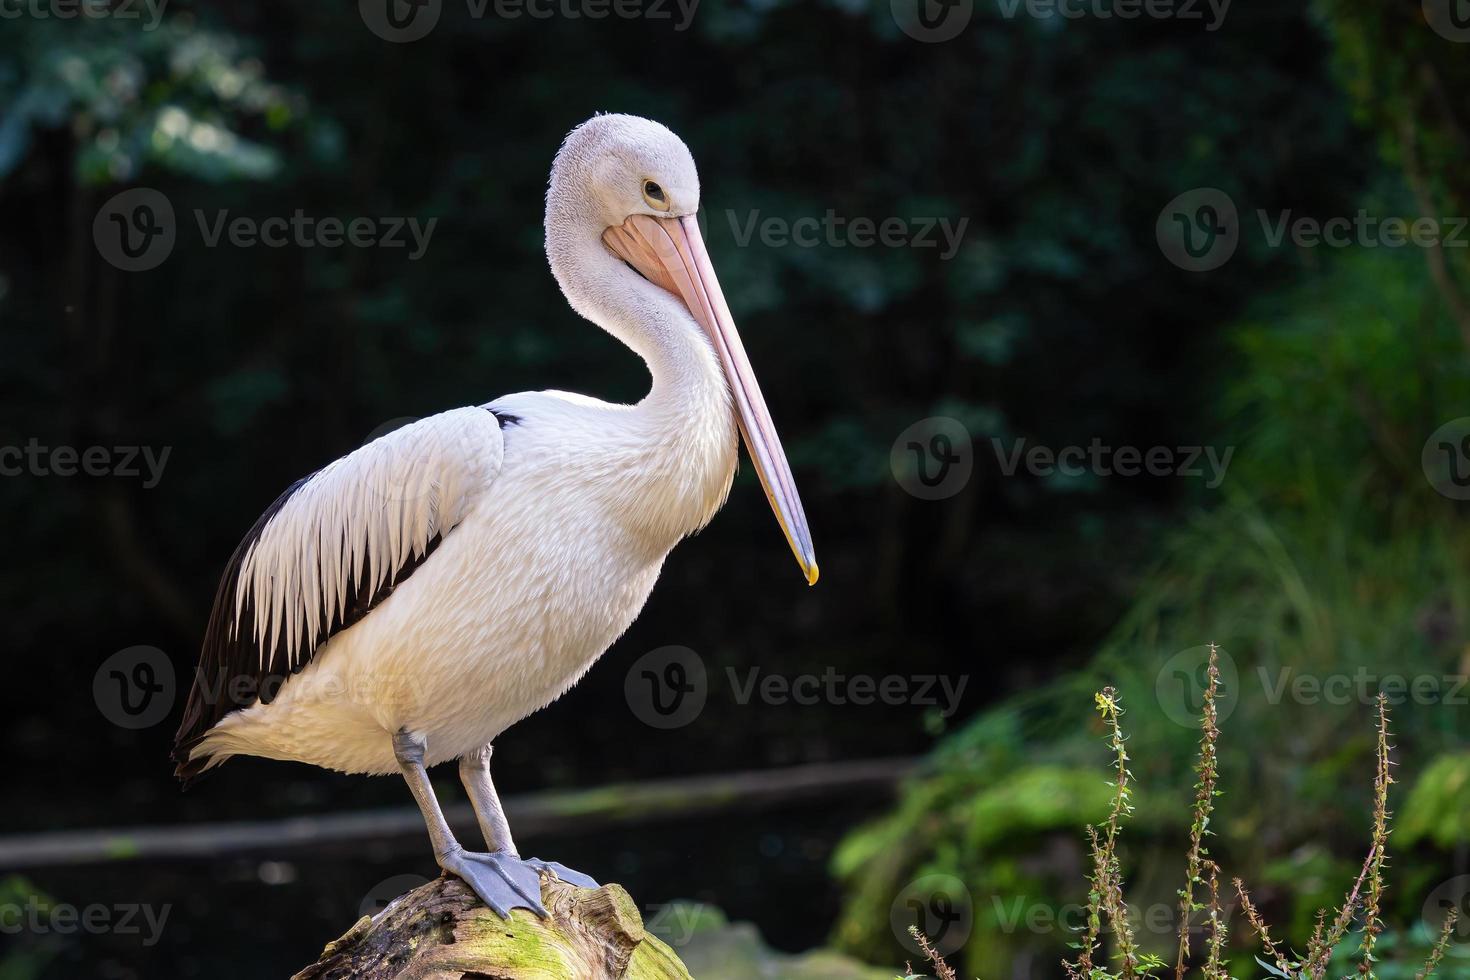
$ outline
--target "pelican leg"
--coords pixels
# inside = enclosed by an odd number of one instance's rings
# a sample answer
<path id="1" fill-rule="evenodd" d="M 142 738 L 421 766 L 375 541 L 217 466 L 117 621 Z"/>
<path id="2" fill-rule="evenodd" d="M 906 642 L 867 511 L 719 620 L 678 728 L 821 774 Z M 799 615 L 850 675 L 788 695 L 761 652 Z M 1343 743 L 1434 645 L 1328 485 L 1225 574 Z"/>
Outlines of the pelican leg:
<path id="1" fill-rule="evenodd" d="M 492 853 L 506 853 L 513 857 L 519 857 L 490 773 L 490 761 L 494 746 L 487 745 L 462 757 L 459 764 L 461 779 L 469 796 L 485 841 Z M 560 864 L 532 858 L 522 862 L 536 871 L 549 870 L 561 880 L 579 887 L 597 889 L 600 885 L 589 876 Z"/>
<path id="2" fill-rule="evenodd" d="M 518 855 L 499 799 L 490 774 L 490 761 L 493 749 L 493 745 L 487 745 L 462 757 L 459 762 L 460 777 L 470 799 L 487 846 L 492 851 L 503 851 L 513 855 Z"/>
<path id="3" fill-rule="evenodd" d="M 519 859 L 515 854 L 502 851 L 480 854 L 465 851 L 453 836 L 435 796 L 424 765 L 424 738 L 402 731 L 392 736 L 395 757 L 424 818 L 437 863 L 445 871 L 461 878 L 487 906 L 502 918 L 509 918 L 510 909 L 521 907 L 530 909 L 543 918 L 548 914 L 540 899 L 540 878 L 538 869 Z"/>

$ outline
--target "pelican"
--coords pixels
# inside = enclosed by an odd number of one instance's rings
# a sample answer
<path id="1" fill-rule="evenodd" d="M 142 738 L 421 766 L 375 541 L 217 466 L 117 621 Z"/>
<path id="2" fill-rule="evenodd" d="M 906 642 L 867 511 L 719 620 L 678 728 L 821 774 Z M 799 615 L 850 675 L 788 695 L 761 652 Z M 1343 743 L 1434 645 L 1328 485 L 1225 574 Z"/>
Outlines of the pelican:
<path id="1" fill-rule="evenodd" d="M 657 122 L 629 115 L 599 114 L 571 131 L 555 156 L 546 197 L 545 246 L 552 273 L 573 309 L 633 350 L 648 365 L 652 388 L 636 405 L 616 404 L 557 390 L 511 394 L 479 406 L 456 408 L 392 431 L 292 485 L 268 508 L 232 555 L 219 585 L 172 758 L 186 786 L 235 754 L 298 761 L 348 773 L 402 775 L 422 813 L 438 866 L 461 879 L 503 919 L 517 906 L 547 915 L 539 897 L 542 870 L 588 888 L 597 882 L 559 864 L 519 856 L 489 772 L 493 745 L 507 728 L 558 698 L 579 680 L 640 612 L 673 545 L 706 525 L 728 497 L 736 467 L 738 427 L 778 522 L 809 584 L 819 577 L 812 539 L 792 474 L 696 224 L 701 188 L 691 152 L 675 134 Z M 487 848 L 468 850 L 451 834 L 425 769 L 455 759 Z"/>

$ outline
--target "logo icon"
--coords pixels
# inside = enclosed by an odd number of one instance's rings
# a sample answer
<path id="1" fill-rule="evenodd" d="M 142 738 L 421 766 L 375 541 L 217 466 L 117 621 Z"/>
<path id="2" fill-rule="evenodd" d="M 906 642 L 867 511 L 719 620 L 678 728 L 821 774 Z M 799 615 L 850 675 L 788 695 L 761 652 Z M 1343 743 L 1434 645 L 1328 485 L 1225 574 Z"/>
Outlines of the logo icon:
<path id="1" fill-rule="evenodd" d="M 921 877 L 909 883 L 895 899 L 890 908 L 890 924 L 894 935 L 904 947 L 917 955 L 924 955 L 909 929 L 915 926 L 943 957 L 960 949 L 969 938 L 973 925 L 973 901 L 964 883 L 954 876 L 936 873 Z"/>
<path id="2" fill-rule="evenodd" d="M 633 663 L 625 678 L 624 691 L 626 701 L 636 717 L 651 727 L 664 730 L 681 728 L 693 722 L 702 711 L 708 696 L 707 673 L 701 657 L 693 650 L 683 646 L 665 646 L 645 654 Z"/>
<path id="3" fill-rule="evenodd" d="M 364 23 L 370 31 L 383 40 L 393 43 L 407 43 L 420 40 L 433 30 L 437 24 L 442 11 L 442 0 L 359 0 L 359 13 Z"/>
<path id="4" fill-rule="evenodd" d="M 132 730 L 144 729 L 157 724 L 167 716 L 173 704 L 176 687 L 173 665 L 164 652 L 153 646 L 133 646 L 117 652 L 106 659 L 94 674 L 93 685 L 94 701 L 105 718 L 122 728 Z"/>
<path id="5" fill-rule="evenodd" d="M 895 441 L 890 452 L 890 468 L 897 482 L 910 494 L 920 499 L 937 500 L 952 496 L 967 486 L 973 470 L 973 446 L 970 434 L 962 423 L 951 417 L 930 417 L 915 423 L 904 430 Z"/>
<path id="6" fill-rule="evenodd" d="M 1456 924 L 1451 934 L 1451 941 L 1446 955 L 1464 959 L 1470 957 L 1470 873 L 1450 879 L 1431 891 L 1424 904 L 1422 913 L 1424 922 L 1429 926 L 1432 934 L 1436 936 L 1442 931 L 1447 917 L 1452 911 L 1458 913 Z"/>
<path id="7" fill-rule="evenodd" d="M 1173 264 L 1188 271 L 1208 271 L 1224 265 L 1234 254 L 1239 240 L 1239 222 L 1236 207 L 1228 195 L 1216 188 L 1195 188 L 1176 197 L 1161 211 L 1156 221 L 1156 240 L 1165 257 Z"/>
<path id="8" fill-rule="evenodd" d="M 896 24 L 903 33 L 915 40 L 926 43 L 938 43 L 954 39 L 966 28 L 973 14 L 974 0 L 890 0 L 891 13 Z"/>
<path id="9" fill-rule="evenodd" d="M 435 454 L 436 444 L 397 431 L 422 420 L 417 415 L 392 418 L 377 426 L 366 435 L 358 452 L 365 452 L 372 461 L 364 470 L 371 475 L 366 489 L 386 504 L 418 500 L 435 491 L 434 474 L 430 466 Z"/>
<path id="10" fill-rule="evenodd" d="M 1167 718 L 1184 727 L 1199 729 L 1204 705 L 1204 696 L 1208 686 L 1209 645 L 1187 648 L 1172 655 L 1162 666 L 1156 678 L 1156 697 Z M 1216 699 L 1217 721 L 1222 723 L 1232 714 L 1239 699 L 1239 673 L 1234 659 L 1224 649 L 1217 649 L 1219 677 Z"/>
<path id="11" fill-rule="evenodd" d="M 395 899 L 427 883 L 430 879 L 414 874 L 403 874 L 390 877 L 379 882 L 370 889 L 363 898 L 358 909 L 359 917 L 376 917 Z"/>
<path id="12" fill-rule="evenodd" d="M 174 211 L 170 202 L 161 192 L 150 188 L 134 188 L 115 195 L 103 204 L 94 219 L 93 228 L 94 243 L 102 258 L 118 269 L 129 272 L 144 271 L 155 268 L 168 258 L 173 249 L 177 235 Z"/>
<path id="13" fill-rule="evenodd" d="M 1461 417 L 1446 423 L 1436 430 L 1425 443 L 1421 456 L 1423 470 L 1431 486 L 1443 496 L 1457 500 L 1470 500 L 1470 417 Z"/>
<path id="14" fill-rule="evenodd" d="M 1422 7 L 1425 19 L 1431 29 L 1447 40 L 1459 43 L 1470 42 L 1470 0 L 1423 0 Z"/>

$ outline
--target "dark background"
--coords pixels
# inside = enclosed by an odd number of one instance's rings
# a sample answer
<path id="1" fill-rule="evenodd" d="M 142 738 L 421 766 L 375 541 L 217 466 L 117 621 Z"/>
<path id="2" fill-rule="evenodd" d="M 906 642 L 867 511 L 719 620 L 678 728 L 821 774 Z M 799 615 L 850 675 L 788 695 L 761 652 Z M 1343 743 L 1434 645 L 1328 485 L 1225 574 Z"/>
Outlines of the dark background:
<path id="1" fill-rule="evenodd" d="M 426 39 L 389 44 L 368 29 L 355 4 L 175 3 L 155 31 L 138 21 L 19 16 L 0 25 L 0 271 L 5 445 L 170 447 L 162 480 L 21 474 L 3 478 L 5 833 L 258 819 L 408 804 L 400 780 L 341 777 L 295 765 L 238 760 L 181 796 L 166 758 L 178 712 L 140 732 L 113 725 L 91 691 L 99 664 L 132 645 L 157 646 L 187 679 L 222 564 L 262 509 L 290 482 L 356 447 L 385 424 L 526 389 L 557 388 L 632 402 L 648 385 L 640 361 L 569 310 L 545 266 L 540 232 L 546 174 L 562 135 L 597 110 L 660 119 L 686 140 L 700 166 L 708 245 L 797 472 L 824 574 L 805 588 L 747 466 L 713 526 L 674 551 L 644 614 L 576 689 L 497 743 L 496 780 L 504 795 L 700 774 L 930 753 L 944 807 L 904 800 L 903 856 L 875 880 L 831 854 L 845 833 L 892 805 L 866 796 L 619 828 L 597 821 L 529 848 L 627 886 L 644 904 L 692 897 L 754 922 L 782 949 L 834 943 L 884 965 L 904 958 L 886 922 L 895 882 L 943 866 L 988 893 L 986 846 L 1017 854 L 1082 819 L 1019 821 L 1013 838 L 977 844 L 961 803 L 1028 766 L 1106 764 L 1087 717 L 1093 681 L 1114 682 L 1153 716 L 1157 666 L 1175 652 L 1217 639 L 1248 674 L 1258 663 L 1465 673 L 1463 504 L 1435 492 L 1418 461 L 1424 439 L 1467 409 L 1463 250 L 1270 247 L 1253 215 L 1464 215 L 1466 46 L 1437 35 L 1411 3 L 1235 4 L 1216 31 L 1197 20 L 1006 16 L 985 0 L 955 39 L 925 44 L 905 34 L 889 4 L 703 0 L 686 31 L 672 18 L 473 17 L 452 1 Z M 172 902 L 175 919 L 155 948 L 118 936 L 19 935 L 4 976 L 268 976 L 302 965 L 350 922 L 376 881 L 434 870 L 426 841 L 318 853 L 24 869 L 7 887 L 64 903 Z M 1242 871 L 1267 869 L 1304 842 L 1328 840 L 1322 875 L 1362 864 L 1368 707 L 1262 706 L 1256 722 L 1228 735 L 1252 815 L 1224 822 Z M 1407 930 L 1434 882 L 1467 870 L 1459 807 L 1466 707 L 1406 705 L 1404 779 L 1447 766 L 1416 851 L 1396 915 Z M 1236 446 L 1229 479 L 1006 476 L 990 440 L 1046 445 Z M 438 217 L 422 259 L 401 249 L 202 246 L 193 210 L 249 216 Z M 724 676 L 757 666 L 765 672 L 967 677 L 964 700 L 949 720 L 925 705 L 738 704 Z M 961 250 L 738 242 L 751 213 L 790 220 L 833 211 L 849 218 L 969 218 Z M 622 694 L 630 663 L 671 643 L 695 649 L 712 672 L 710 702 L 694 725 L 666 733 L 641 724 Z M 135 186 L 161 190 L 178 214 L 178 246 L 157 269 L 121 272 L 94 247 L 92 220 L 112 195 Z M 1171 199 L 1202 186 L 1222 189 L 1240 209 L 1241 247 L 1218 269 L 1188 272 L 1161 251 L 1154 222 Z M 973 437 L 974 477 L 954 496 L 930 502 L 906 493 L 888 458 L 899 432 L 935 415 L 959 420 Z M 1152 742 L 1154 787 L 1188 787 L 1189 731 L 1159 722 Z M 1187 792 L 1147 823 L 1167 843 L 1187 821 Z M 1310 923 L 1285 896 L 1266 897 L 1292 924 Z M 956 959 L 980 970 L 978 942 Z"/>

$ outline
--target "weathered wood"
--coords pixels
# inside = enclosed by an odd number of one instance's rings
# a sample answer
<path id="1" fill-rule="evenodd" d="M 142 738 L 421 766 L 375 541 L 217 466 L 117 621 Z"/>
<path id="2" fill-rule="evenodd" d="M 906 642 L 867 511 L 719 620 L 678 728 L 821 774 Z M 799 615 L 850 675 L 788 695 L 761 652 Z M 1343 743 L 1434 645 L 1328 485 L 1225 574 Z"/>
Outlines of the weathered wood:
<path id="1" fill-rule="evenodd" d="M 541 897 L 550 915 L 544 920 L 528 910 L 516 909 L 506 921 L 484 906 L 458 878 L 444 876 L 400 896 L 374 917 L 360 919 L 344 936 L 327 945 L 318 961 L 295 975 L 292 980 L 600 980 L 693 980 L 668 945 L 646 932 L 636 904 L 622 887 L 611 883 L 595 890 L 576 888 L 544 872 Z"/>

